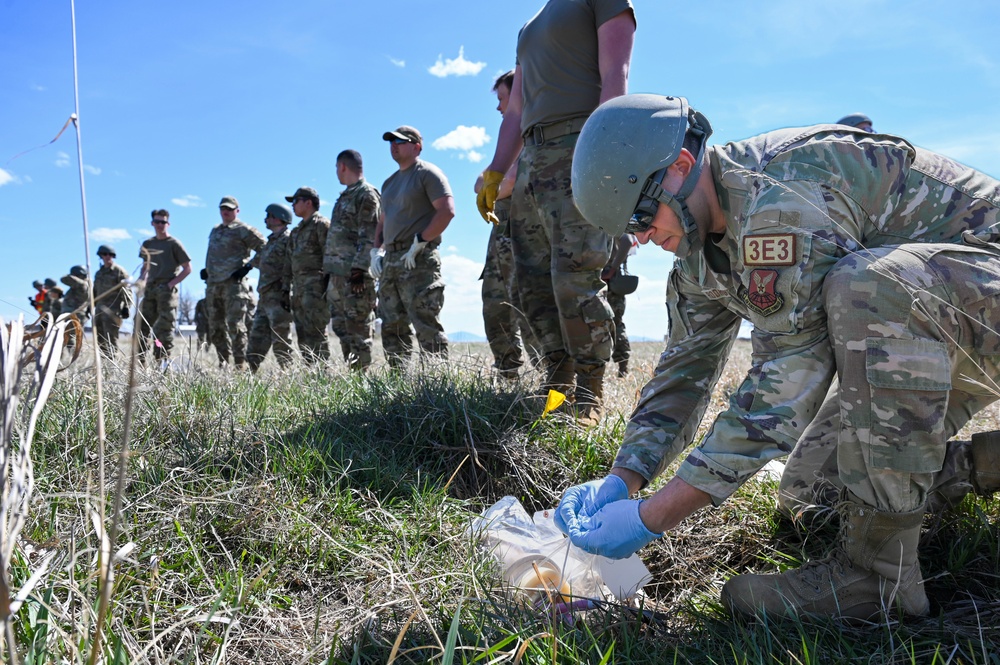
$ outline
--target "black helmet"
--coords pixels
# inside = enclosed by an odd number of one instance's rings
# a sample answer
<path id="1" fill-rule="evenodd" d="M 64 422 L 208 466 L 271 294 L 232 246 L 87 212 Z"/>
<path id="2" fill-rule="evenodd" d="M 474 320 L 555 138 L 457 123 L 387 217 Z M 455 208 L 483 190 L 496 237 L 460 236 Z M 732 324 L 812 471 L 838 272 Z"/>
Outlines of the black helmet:
<path id="1" fill-rule="evenodd" d="M 97 255 L 100 256 L 104 254 L 108 254 L 112 257 L 116 257 L 116 251 L 112 246 L 103 244 L 98 247 L 97 251 Z"/>
<path id="2" fill-rule="evenodd" d="M 292 211 L 286 206 L 281 204 L 273 203 L 266 206 L 266 215 L 273 216 L 288 224 L 292 223 Z"/>
<path id="3" fill-rule="evenodd" d="M 88 275 L 86 268 L 80 265 L 74 265 L 70 270 L 70 275 L 71 275 L 80 279 L 86 279 Z"/>

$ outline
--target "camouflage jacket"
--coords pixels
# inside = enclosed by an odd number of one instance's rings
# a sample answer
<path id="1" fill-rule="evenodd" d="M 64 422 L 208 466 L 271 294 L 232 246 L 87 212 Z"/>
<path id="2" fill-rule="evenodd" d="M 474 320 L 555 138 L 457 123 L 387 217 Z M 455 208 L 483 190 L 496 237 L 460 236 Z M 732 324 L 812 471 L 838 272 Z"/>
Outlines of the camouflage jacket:
<path id="1" fill-rule="evenodd" d="M 676 260 L 668 281 L 669 336 L 653 378 L 643 389 L 615 462 L 652 480 L 692 442 L 743 318 L 752 321 L 753 366 L 700 445 L 682 463 L 676 475 L 721 502 L 771 459 L 788 454 L 822 402 L 836 370 L 822 294 L 825 277 L 839 259 L 859 249 L 914 243 L 965 243 L 971 245 L 1000 241 L 1000 182 L 938 154 L 916 148 L 898 137 L 849 131 L 841 127 L 821 126 L 777 131 L 710 149 L 709 164 L 728 227 L 724 236 L 707 238 L 704 250 Z"/>
<path id="2" fill-rule="evenodd" d="M 233 272 L 243 267 L 253 252 L 263 246 L 265 242 L 263 234 L 258 230 L 237 219 L 231 225 L 219 224 L 212 229 L 209 239 L 205 265 L 208 275 L 207 283 L 219 283 L 230 279 Z"/>
<path id="3" fill-rule="evenodd" d="M 292 272 L 289 248 L 290 236 L 290 230 L 286 227 L 281 233 L 273 232 L 269 235 L 267 242 L 254 259 L 254 263 L 260 272 L 257 289 L 258 293 L 262 295 L 268 292 L 277 290 L 286 292 L 290 290 L 292 283 Z"/>
<path id="4" fill-rule="evenodd" d="M 110 266 L 101 266 L 95 274 L 94 283 L 94 291 L 95 299 L 107 292 L 112 291 L 98 301 L 98 306 L 103 305 L 116 314 L 125 298 L 124 289 L 128 288 L 125 284 L 129 278 L 129 272 L 119 264 L 112 262 Z"/>
<path id="5" fill-rule="evenodd" d="M 323 263 L 324 251 L 330 226 L 330 221 L 319 213 L 315 212 L 308 218 L 301 219 L 297 226 L 291 230 L 289 245 L 292 270 L 294 277 L 316 275 L 321 275 L 323 271 Z"/>
<path id="6" fill-rule="evenodd" d="M 62 299 L 62 306 L 61 311 L 65 313 L 71 313 L 75 311 L 79 316 L 89 315 L 89 295 L 88 290 L 90 286 L 90 280 L 76 277 L 70 274 L 68 274 L 62 277 L 60 281 L 69 287 Z"/>
<path id="7" fill-rule="evenodd" d="M 352 269 L 368 271 L 380 206 L 380 196 L 377 189 L 362 178 L 356 183 L 346 188 L 340 195 L 334 207 L 329 233 L 326 240 L 323 265 L 324 271 L 336 276 L 349 276 Z"/>

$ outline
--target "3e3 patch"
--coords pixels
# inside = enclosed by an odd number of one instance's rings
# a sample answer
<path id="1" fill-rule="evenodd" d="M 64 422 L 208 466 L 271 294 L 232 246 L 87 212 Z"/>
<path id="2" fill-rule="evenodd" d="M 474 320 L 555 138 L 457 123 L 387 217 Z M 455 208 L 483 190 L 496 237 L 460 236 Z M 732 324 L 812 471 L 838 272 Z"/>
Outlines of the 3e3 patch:
<path id="1" fill-rule="evenodd" d="M 742 242 L 743 262 L 745 266 L 778 267 L 792 266 L 798 264 L 797 239 L 796 234 L 757 234 L 744 236 Z"/>

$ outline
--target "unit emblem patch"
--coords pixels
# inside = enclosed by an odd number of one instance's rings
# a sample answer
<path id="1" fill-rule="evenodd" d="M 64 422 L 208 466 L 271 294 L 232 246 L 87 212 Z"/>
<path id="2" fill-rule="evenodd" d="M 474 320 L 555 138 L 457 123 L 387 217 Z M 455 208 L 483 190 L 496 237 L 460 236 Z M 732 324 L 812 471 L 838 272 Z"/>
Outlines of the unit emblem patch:
<path id="1" fill-rule="evenodd" d="M 784 296 L 775 290 L 778 275 L 777 271 L 769 269 L 756 269 L 750 272 L 751 283 L 743 295 L 744 303 L 752 310 L 764 316 L 768 316 L 780 310 L 784 303 Z"/>

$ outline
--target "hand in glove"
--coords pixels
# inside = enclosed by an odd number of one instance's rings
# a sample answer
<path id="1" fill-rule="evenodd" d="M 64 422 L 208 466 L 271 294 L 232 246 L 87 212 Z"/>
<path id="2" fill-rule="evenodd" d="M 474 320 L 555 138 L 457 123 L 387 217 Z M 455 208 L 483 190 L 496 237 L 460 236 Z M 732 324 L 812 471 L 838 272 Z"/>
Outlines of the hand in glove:
<path id="1" fill-rule="evenodd" d="M 352 294 L 357 295 L 362 295 L 364 292 L 364 270 L 357 268 L 352 268 L 350 273 L 349 280 Z"/>
<path id="2" fill-rule="evenodd" d="M 384 251 L 380 248 L 373 248 L 370 252 L 370 261 L 369 274 L 376 280 L 380 279 L 383 269 L 383 263 Z"/>
<path id="3" fill-rule="evenodd" d="M 251 271 L 252 267 L 248 262 L 240 268 L 234 271 L 231 275 L 232 280 L 237 282 L 244 278 L 247 274 Z"/>
<path id="4" fill-rule="evenodd" d="M 403 257 L 403 265 L 408 270 L 413 270 L 416 266 L 416 258 L 427 244 L 427 242 L 422 239 L 419 233 L 414 236 L 414 239 L 412 245 Z"/>
<path id="5" fill-rule="evenodd" d="M 128 304 L 125 302 L 121 302 L 119 308 L 119 316 L 124 319 L 129 318 L 130 314 L 130 310 Z"/>
<path id="6" fill-rule="evenodd" d="M 568 526 L 568 534 L 573 544 L 590 553 L 617 559 L 626 558 L 654 540 L 662 537 L 663 533 L 653 533 L 644 524 L 639 513 L 642 500 L 625 500 L 612 502 L 599 510 L 591 518 L 570 522 Z"/>
<path id="7" fill-rule="evenodd" d="M 477 195 L 477 206 L 481 215 L 485 221 L 495 224 L 499 224 L 499 220 L 493 211 L 498 194 L 500 185 L 504 178 L 504 174 L 497 171 L 487 170 L 482 173 L 483 185 Z"/>
<path id="8" fill-rule="evenodd" d="M 617 475 L 609 475 L 605 478 L 570 487 L 564 493 L 554 515 L 554 523 L 564 534 L 569 535 L 568 525 L 575 522 L 579 522 L 590 519 L 604 506 L 613 502 L 628 499 L 628 490 L 625 481 Z"/>
<path id="9" fill-rule="evenodd" d="M 202 268 L 199 273 L 200 278 L 204 281 L 207 281 L 208 277 L 208 273 L 206 268 Z"/>

